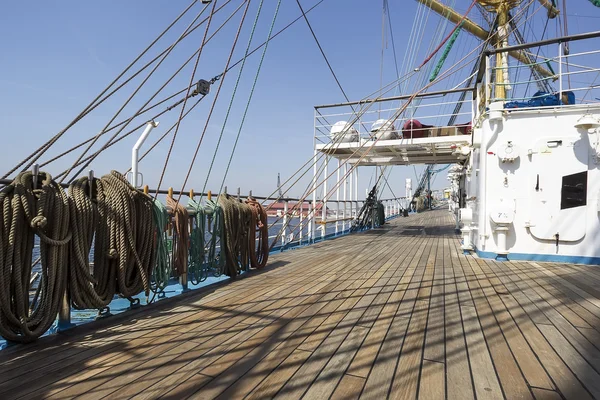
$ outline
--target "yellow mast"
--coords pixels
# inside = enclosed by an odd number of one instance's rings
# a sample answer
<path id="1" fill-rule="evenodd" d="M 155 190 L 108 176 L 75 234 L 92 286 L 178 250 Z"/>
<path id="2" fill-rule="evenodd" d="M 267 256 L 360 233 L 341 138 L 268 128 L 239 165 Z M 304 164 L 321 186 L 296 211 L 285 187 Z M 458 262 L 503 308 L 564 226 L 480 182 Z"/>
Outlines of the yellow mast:
<path id="1" fill-rule="evenodd" d="M 492 42 L 497 49 L 508 46 L 508 32 L 509 34 L 508 19 L 509 11 L 520 3 L 520 0 L 477 0 L 479 4 L 485 7 L 488 11 L 492 11 L 498 13 L 498 31 L 491 38 Z M 498 53 L 496 56 L 496 98 L 505 98 L 508 79 L 508 70 L 507 55 L 512 57 L 524 64 L 531 64 L 530 58 L 523 51 L 510 51 L 506 53 Z M 463 16 L 452 9 L 436 0 L 416 0 L 456 24 L 461 21 Z M 468 18 L 465 18 L 462 28 L 479 38 L 486 41 L 490 36 L 489 32 Z M 559 12 L 546 0 L 539 0 L 542 5 L 548 9 L 549 17 L 555 17 Z M 552 77 L 554 74 L 537 64 L 532 66 L 540 74 L 545 77 Z"/>

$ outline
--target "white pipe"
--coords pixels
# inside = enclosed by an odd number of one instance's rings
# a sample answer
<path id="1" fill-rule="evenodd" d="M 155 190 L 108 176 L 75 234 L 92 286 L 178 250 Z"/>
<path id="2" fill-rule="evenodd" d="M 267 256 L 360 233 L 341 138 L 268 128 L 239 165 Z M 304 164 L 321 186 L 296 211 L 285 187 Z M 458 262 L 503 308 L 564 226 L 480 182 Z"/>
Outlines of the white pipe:
<path id="1" fill-rule="evenodd" d="M 495 139 L 500 130 L 501 124 L 499 120 L 489 121 L 491 131 L 491 135 L 487 141 L 484 136 L 480 150 L 479 193 L 478 192 L 479 208 L 478 207 L 479 215 L 480 237 L 483 240 L 479 247 L 483 250 L 485 246 L 485 242 L 487 238 L 487 214 L 486 205 L 488 201 L 486 197 L 487 181 L 487 166 L 488 150 L 491 144 Z"/>
<path id="2" fill-rule="evenodd" d="M 149 121 L 147 124 L 145 129 L 133 147 L 132 152 L 132 163 L 131 174 L 132 172 L 131 182 L 132 186 L 136 188 L 138 187 L 138 178 L 139 154 L 139 150 L 149 135 L 153 128 L 157 127 L 160 123 L 153 121 Z"/>

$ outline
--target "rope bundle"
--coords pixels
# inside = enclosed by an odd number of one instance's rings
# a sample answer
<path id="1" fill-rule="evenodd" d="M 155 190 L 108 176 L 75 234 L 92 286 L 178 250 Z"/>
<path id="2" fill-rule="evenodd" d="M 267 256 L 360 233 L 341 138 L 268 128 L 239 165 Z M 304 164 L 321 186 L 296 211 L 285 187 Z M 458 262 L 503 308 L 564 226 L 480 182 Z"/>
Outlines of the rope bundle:
<path id="1" fill-rule="evenodd" d="M 65 288 L 68 258 L 68 244 L 71 238 L 69 227 L 69 206 L 67 196 L 60 186 L 46 173 L 40 173 L 37 178 L 41 184 L 40 188 L 34 189 L 33 182 L 34 178 L 32 172 L 23 172 L 17 176 L 15 180 L 0 192 L 0 206 L 3 212 L 0 222 L 0 334 L 7 340 L 18 342 L 29 342 L 34 340 L 50 328 L 57 316 Z M 32 268 L 32 254 L 36 233 L 40 239 L 41 279 L 30 302 L 30 279 Z"/>
<path id="2" fill-rule="evenodd" d="M 154 198 L 153 205 L 153 212 L 154 222 L 156 225 L 156 261 L 152 273 L 151 289 L 156 293 L 162 292 L 166 287 L 168 285 L 172 270 L 171 259 L 169 253 L 167 227 L 170 218 L 166 208 L 161 202 Z"/>
<path id="3" fill-rule="evenodd" d="M 206 206 L 211 213 L 211 217 L 207 220 L 209 231 L 212 223 L 212 232 L 211 241 L 208 248 L 208 259 L 209 267 L 213 270 L 215 277 L 226 273 L 226 258 L 223 252 L 226 245 L 226 236 L 224 216 L 222 207 L 215 201 L 207 199 Z M 221 243 L 221 253 L 217 256 L 217 242 Z"/>
<path id="4" fill-rule="evenodd" d="M 97 239 L 94 254 L 95 263 L 106 264 L 110 268 L 115 268 L 117 272 L 117 292 L 124 297 L 130 297 L 144 291 L 147 297 L 150 289 L 150 272 L 155 263 L 156 252 L 155 239 L 156 226 L 153 219 L 153 203 L 151 198 L 143 193 L 133 188 L 119 172 L 113 171 L 97 181 L 97 197 L 99 216 L 99 221 L 96 232 Z"/>
<path id="5" fill-rule="evenodd" d="M 90 197 L 94 184 L 86 176 L 72 183 L 69 187 L 69 204 L 71 215 L 71 230 L 74 237 L 70 244 L 69 271 L 69 290 L 72 303 L 75 309 L 100 309 L 108 305 L 115 295 L 117 283 L 116 278 L 116 270 L 106 257 L 102 257 L 102 243 L 109 239 L 104 236 L 105 230 L 97 230 L 98 224 L 101 223 L 97 203 Z M 95 261 L 92 267 L 89 263 L 89 257 L 93 244 L 95 248 Z"/>
<path id="6" fill-rule="evenodd" d="M 185 206 L 171 197 L 171 196 L 167 196 L 167 207 L 171 208 L 173 216 L 175 232 L 173 243 L 173 267 L 178 277 L 186 273 L 188 265 L 189 245 L 190 236 L 189 229 L 189 214 Z"/>
<path id="7" fill-rule="evenodd" d="M 233 198 L 226 194 L 221 194 L 217 199 L 223 210 L 225 230 L 225 241 L 221 243 L 221 251 L 225 254 L 227 270 L 225 273 L 233 278 L 240 272 L 247 269 L 249 263 L 249 259 L 248 238 L 252 216 L 251 207 Z"/>
<path id="8" fill-rule="evenodd" d="M 269 254 L 268 231 L 267 213 L 260 203 L 256 201 L 253 197 L 249 197 L 246 201 L 246 204 L 251 208 L 251 215 L 250 228 L 252 231 L 249 235 L 249 240 L 250 262 L 252 268 L 263 268 L 267 263 Z M 259 233 L 258 242 L 258 247 L 256 244 L 256 233 Z"/>

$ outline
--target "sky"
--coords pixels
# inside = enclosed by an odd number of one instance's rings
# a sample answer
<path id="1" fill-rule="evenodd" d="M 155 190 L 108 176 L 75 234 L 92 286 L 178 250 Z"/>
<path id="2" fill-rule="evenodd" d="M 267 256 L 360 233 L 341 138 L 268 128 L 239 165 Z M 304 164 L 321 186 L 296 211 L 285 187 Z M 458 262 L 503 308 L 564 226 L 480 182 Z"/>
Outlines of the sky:
<path id="1" fill-rule="evenodd" d="M 90 2 L 70 0 L 6 2 L 0 15 L 0 134 L 6 150 L 0 160 L 0 169 L 4 173 L 66 126 L 147 46 L 189 5 L 190 1 L 141 0 Z M 231 194 L 239 187 L 242 193 L 252 190 L 255 195 L 268 195 L 276 189 L 277 173 L 285 181 L 313 156 L 314 105 L 345 101 L 303 19 L 270 42 L 228 173 L 224 182 Z M 317 37 L 348 98 L 356 101 L 377 91 L 381 81 L 388 83 L 397 78 L 389 22 L 392 28 L 397 59 L 401 72 L 413 70 L 453 27 L 434 13 L 425 13 L 415 0 L 389 0 L 389 17 L 382 15 L 382 0 L 325 0 L 307 15 Z M 217 98 L 219 81 L 211 87 L 211 92 L 182 122 L 172 149 L 161 188 L 181 189 L 199 141 L 200 146 L 185 189 L 218 191 L 224 177 L 261 57 L 260 50 L 247 59 L 232 101 L 240 67 L 227 73 Z M 70 129 L 41 160 L 47 160 L 101 131 L 147 75 L 152 66 Z M 114 121 L 119 123 L 134 114 L 200 46 L 204 32 L 205 24 L 179 43 Z M 224 70 L 244 9 L 244 5 L 203 49 L 195 77 L 208 80 Z M 139 135 L 138 131 L 101 154 L 90 166 L 98 177 L 113 169 L 126 172 L 131 162 L 131 148 Z M 600 9 L 583 0 L 568 3 L 569 29 L 570 34 L 596 30 L 600 19 Z M 139 164 L 145 183 L 154 189 L 159 181 L 171 143 L 172 134 Z M 199 13 L 204 5 L 198 3 L 140 60 L 146 62 L 173 43 Z M 415 180 L 424 166 L 405 166 L 392 168 L 383 197 L 403 196 L 405 177 Z M 251 0 L 231 61 L 240 60 L 248 44 L 260 1 Z M 254 33 L 251 49 L 266 39 L 273 17 L 277 0 L 264 0 Z M 188 86 L 194 65 L 194 58 L 164 89 L 153 101 L 157 101 Z M 276 32 L 301 14 L 296 1 L 283 0 L 274 26 Z M 157 119 L 160 123 L 142 148 L 142 153 L 178 119 L 179 107 Z M 479 42 L 464 33 L 460 43 L 451 52 L 445 66 L 451 66 Z M 81 148 L 68 156 L 41 168 L 55 176 L 70 166 L 82 152 Z M 240 5 L 241 0 L 232 0 L 212 19 L 209 35 Z M 374 183 L 374 167 L 364 167 L 359 170 L 359 197 Z M 301 196 L 313 173 L 309 171 L 287 194 L 292 197 Z M 540 22 L 526 27 L 526 35 L 539 38 L 544 25 Z M 459 13 L 465 13 L 471 1 L 447 0 Z M 448 184 L 444 173 L 435 177 L 433 188 L 442 188 Z M 417 82 L 388 94 L 411 93 Z M 556 35 L 558 28 L 554 20 L 546 31 L 546 37 Z M 474 9 L 469 16 L 482 25 L 486 22 Z M 301 0 L 305 10 L 316 4 L 317 0 Z M 382 58 L 382 17 L 386 25 Z M 418 41 L 409 40 L 415 28 L 419 33 Z M 149 119 L 150 113 L 134 121 L 140 124 Z M 162 111 L 173 100 L 155 108 Z M 220 135 L 219 151 L 214 152 Z"/>

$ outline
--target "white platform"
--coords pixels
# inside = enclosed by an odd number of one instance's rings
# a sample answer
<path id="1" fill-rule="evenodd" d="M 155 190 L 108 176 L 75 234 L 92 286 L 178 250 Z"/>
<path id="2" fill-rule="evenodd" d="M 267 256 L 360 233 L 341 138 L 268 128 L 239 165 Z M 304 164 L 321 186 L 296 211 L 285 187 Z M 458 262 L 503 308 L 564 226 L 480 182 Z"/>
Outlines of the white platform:
<path id="1" fill-rule="evenodd" d="M 382 140 L 376 141 L 362 138 L 360 142 L 348 143 L 340 143 L 316 144 L 316 150 L 330 155 L 339 159 L 348 159 L 351 164 L 358 163 L 362 166 L 395 165 L 422 164 L 444 164 L 453 163 L 466 158 L 459 152 L 460 146 L 470 146 L 472 139 L 472 135 L 457 135 L 455 136 L 442 136 L 410 139 Z"/>

